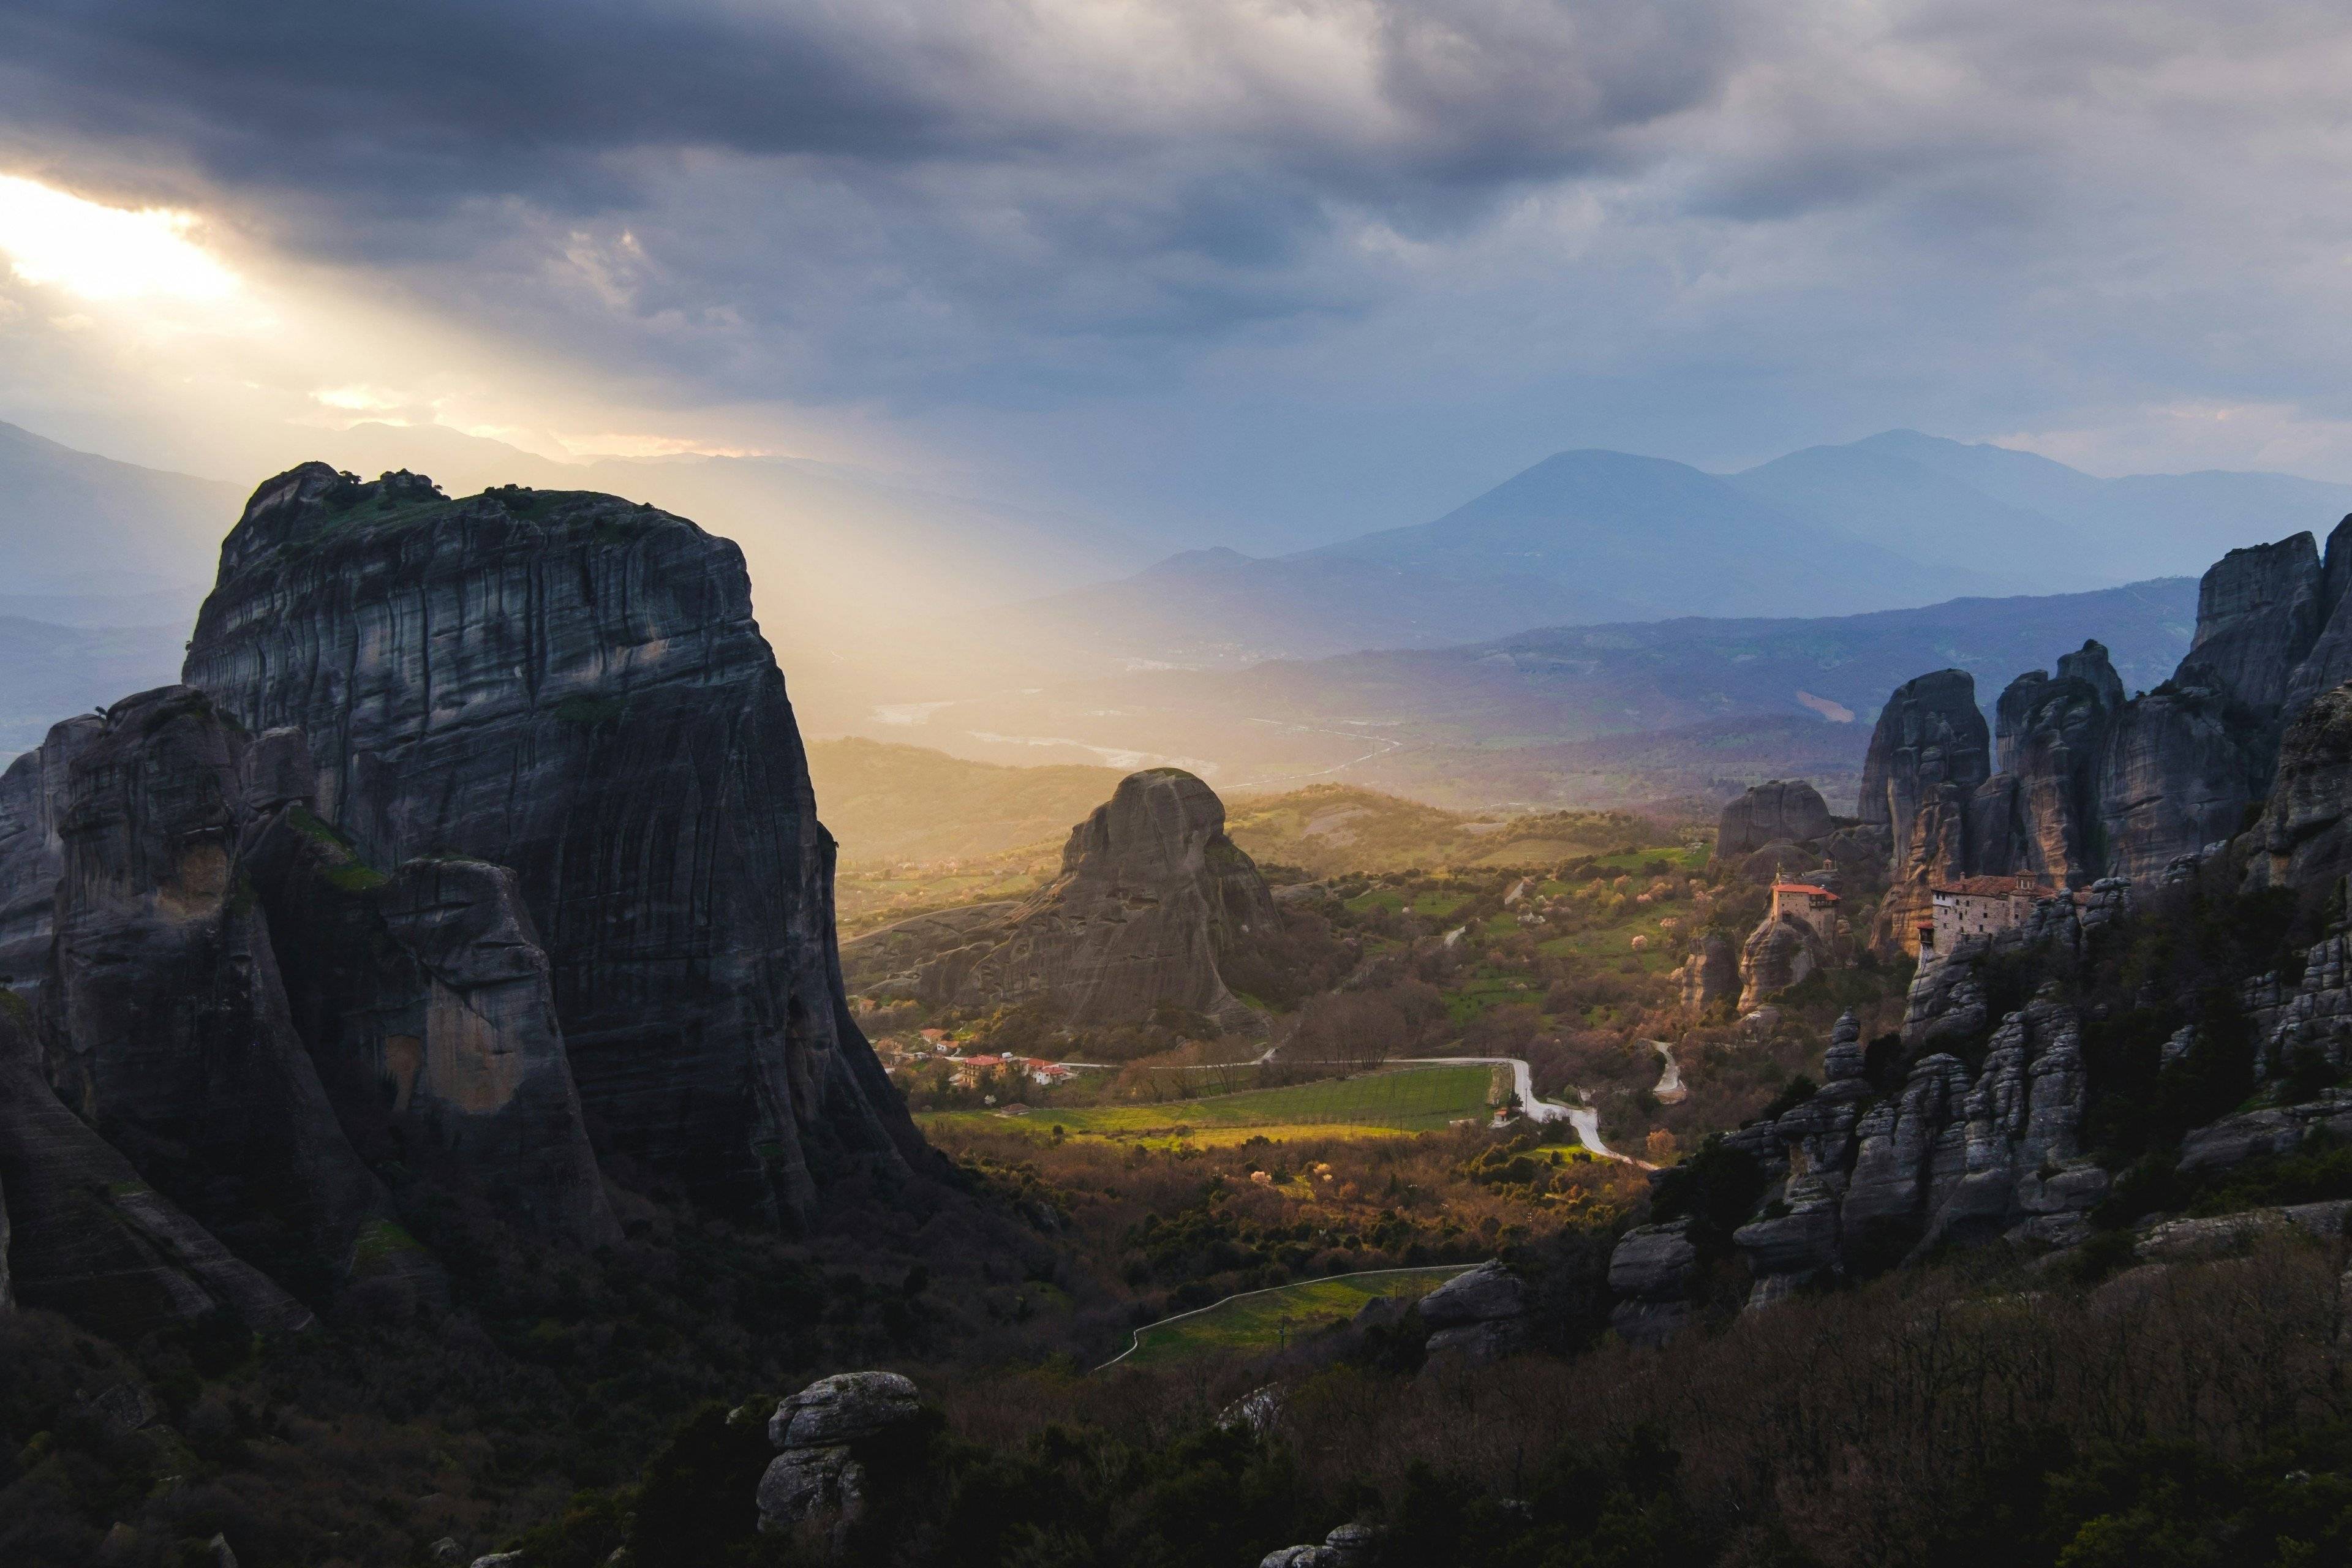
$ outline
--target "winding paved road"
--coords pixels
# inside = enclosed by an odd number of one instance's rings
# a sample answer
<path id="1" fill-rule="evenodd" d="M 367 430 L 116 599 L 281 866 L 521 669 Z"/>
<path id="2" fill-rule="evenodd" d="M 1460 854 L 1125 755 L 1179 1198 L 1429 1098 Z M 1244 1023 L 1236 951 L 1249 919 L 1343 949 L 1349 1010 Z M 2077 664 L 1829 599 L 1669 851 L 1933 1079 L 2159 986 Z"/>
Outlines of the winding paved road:
<path id="1" fill-rule="evenodd" d="M 1514 1088 L 1524 1113 L 1536 1121 L 1568 1121 L 1575 1130 L 1582 1145 L 1596 1155 L 1647 1167 L 1644 1163 L 1608 1148 L 1600 1136 L 1597 1111 L 1590 1107 L 1538 1100 L 1533 1092 L 1530 1065 L 1523 1058 L 1491 1057 L 1452 1057 L 1429 1058 L 1388 1058 L 1391 1062 L 1413 1065 L 1508 1065 L 1514 1069 Z"/>

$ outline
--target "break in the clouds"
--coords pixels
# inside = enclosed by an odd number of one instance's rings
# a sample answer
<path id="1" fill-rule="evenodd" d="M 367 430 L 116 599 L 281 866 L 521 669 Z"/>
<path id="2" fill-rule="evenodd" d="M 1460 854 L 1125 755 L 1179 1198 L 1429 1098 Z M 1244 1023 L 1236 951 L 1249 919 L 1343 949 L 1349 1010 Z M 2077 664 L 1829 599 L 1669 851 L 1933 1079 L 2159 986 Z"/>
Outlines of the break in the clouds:
<path id="1" fill-rule="evenodd" d="M 0 5 L 0 169 L 108 200 L 198 211 L 260 252 L 428 317 L 528 383 L 593 385 L 669 437 L 753 442 L 761 407 L 841 410 L 1070 496 L 1214 534 L 1248 521 L 1265 542 L 1412 518 L 1558 447 L 1613 444 L 1724 463 L 1896 424 L 2029 441 L 2089 464 L 2280 466 L 2352 474 L 2352 397 L 2341 374 L 2352 298 L 2352 151 L 2340 106 L 2352 26 L 2329 5 L 2011 0 L 901 0 L 887 4 L 604 4 Z M 378 366 L 350 364 L 324 394 L 393 403 L 409 395 Z"/>

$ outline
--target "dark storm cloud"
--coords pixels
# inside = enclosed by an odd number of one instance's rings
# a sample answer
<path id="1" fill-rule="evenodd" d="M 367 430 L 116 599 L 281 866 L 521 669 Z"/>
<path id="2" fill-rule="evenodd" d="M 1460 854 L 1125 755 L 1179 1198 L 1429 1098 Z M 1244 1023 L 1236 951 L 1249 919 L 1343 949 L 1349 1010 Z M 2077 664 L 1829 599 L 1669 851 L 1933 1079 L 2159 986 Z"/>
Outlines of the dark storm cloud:
<path id="1" fill-rule="evenodd" d="M 12 85 L 2 115 L 21 132 L 66 132 L 98 142 L 147 140 L 183 153 L 214 179 L 408 204 L 515 194 L 564 206 L 605 202 L 623 182 L 602 160 L 643 150 L 708 148 L 754 157 L 804 155 L 889 164 L 921 159 L 1114 158 L 1179 142 L 1220 147 L 1374 194 L 1385 186 L 1485 183 L 1556 174 L 1603 156 L 1612 132 L 1698 101 L 1718 82 L 1730 56 L 1724 0 L 1646 7 L 1603 0 L 1374 0 L 1296 6 L 1068 7 L 1021 0 L 938 0 L 872 5 L 413 0 L 375 5 L 25 2 L 0 8 L 0 52 Z"/>
<path id="2" fill-rule="evenodd" d="M 1722 461 L 1904 422 L 1981 436 L 2145 418 L 2137 409 L 2266 401 L 2352 426 L 2340 365 L 2352 352 L 2352 138 L 2341 109 L 2352 25 L 2321 0 L 858 0 L 320 5 L 0 1 L 0 166 L 110 200 L 172 200 L 271 248 L 319 258 L 526 362 L 551 357 L 645 408 L 797 402 L 871 409 L 1060 472 L 1165 447 L 1141 503 L 1180 511 L 1217 488 L 1234 510 L 1296 463 L 1302 494 L 1476 452 L 1490 479 L 1562 444 L 1620 445 Z M 1303 432 L 1337 431 L 1319 468 Z M 1217 449 L 1260 453 L 1251 466 L 1202 460 Z"/>
<path id="3" fill-rule="evenodd" d="M 1317 0 L 1108 5 L 1092 0 L 929 0 L 794 4 L 405 0 L 375 5 L 29 0 L 0 5 L 0 155 L 84 189 L 220 208 L 282 248 L 369 270 L 436 304 L 729 395 L 998 396 L 1167 374 L 1155 346 L 1351 315 L 1381 291 L 1344 236 L 1369 224 L 1422 240 L 1462 234 L 1511 191 L 1625 163 L 1631 136 L 1717 93 L 1738 57 L 1738 0 Z"/>

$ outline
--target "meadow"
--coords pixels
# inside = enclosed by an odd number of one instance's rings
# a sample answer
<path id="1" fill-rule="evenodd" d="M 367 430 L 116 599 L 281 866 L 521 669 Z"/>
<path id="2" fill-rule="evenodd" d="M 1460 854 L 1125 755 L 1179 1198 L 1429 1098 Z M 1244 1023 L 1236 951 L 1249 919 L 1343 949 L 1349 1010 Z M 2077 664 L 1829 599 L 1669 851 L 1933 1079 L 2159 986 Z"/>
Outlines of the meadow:
<path id="1" fill-rule="evenodd" d="M 1496 1102 L 1498 1070 L 1484 1064 L 1399 1069 L 1222 1095 L 1141 1103 L 1034 1109 L 1022 1117 L 991 1111 L 952 1110 L 924 1113 L 917 1118 L 928 1130 L 963 1127 L 1013 1128 L 1043 1139 L 1058 1135 L 1161 1144 L 1184 1142 L 1216 1147 L 1260 1137 L 1383 1137 L 1444 1130 L 1460 1121 L 1486 1122 Z"/>
<path id="2" fill-rule="evenodd" d="M 1378 1271 L 1296 1283 L 1231 1297 L 1214 1305 L 1138 1329 L 1130 1348 L 1116 1363 L 1131 1367 L 1160 1364 L 1206 1351 L 1250 1352 L 1278 1350 L 1308 1334 L 1352 1320 L 1368 1302 L 1383 1297 L 1416 1300 L 1475 1265 L 1458 1263 Z"/>

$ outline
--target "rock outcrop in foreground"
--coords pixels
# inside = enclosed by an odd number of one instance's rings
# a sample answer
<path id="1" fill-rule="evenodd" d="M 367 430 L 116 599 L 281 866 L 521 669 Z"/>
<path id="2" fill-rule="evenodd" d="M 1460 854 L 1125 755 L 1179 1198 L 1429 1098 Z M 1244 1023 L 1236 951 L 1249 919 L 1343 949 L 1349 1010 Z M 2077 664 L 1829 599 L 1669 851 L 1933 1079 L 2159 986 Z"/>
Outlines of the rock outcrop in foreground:
<path id="1" fill-rule="evenodd" d="M 867 1475 L 857 1448 L 905 1426 L 920 1414 L 920 1397 L 915 1384 L 899 1374 L 879 1372 L 856 1372 L 829 1376 L 781 1401 L 767 1427 L 770 1441 L 780 1450 L 758 1487 L 759 1529 L 767 1533 L 810 1526 L 835 1539 L 859 1521 L 866 1512 Z"/>
<path id="2" fill-rule="evenodd" d="M 439 1294 L 439 1267 L 400 1225 L 396 1185 L 438 1188 L 553 1246 L 593 1247 L 619 1239 L 604 1174 L 614 1156 L 734 1212 L 805 1222 L 835 1178 L 909 1171 L 931 1158 L 845 1011 L 833 939 L 830 839 L 818 825 L 782 680 L 753 623 L 740 552 L 684 521 L 610 497 L 497 492 L 457 502 L 404 473 L 363 485 L 314 463 L 264 484 L 223 546 L 223 572 L 189 648 L 188 679 L 58 725 L 0 780 L 0 1197 L 8 1225 L 1 1293 L 124 1336 L 226 1307 L 256 1328 L 299 1327 L 318 1308 L 410 1307 Z"/>
<path id="3" fill-rule="evenodd" d="M 1261 1028 L 1257 1015 L 1233 996 L 1219 966 L 1244 944 L 1280 929 L 1275 900 L 1252 860 L 1225 835 L 1223 803 L 1204 782 L 1182 770 L 1160 767 L 1128 776 L 1107 803 L 1071 831 L 1058 878 L 1024 901 L 951 921 L 925 916 L 857 939 L 845 955 L 863 991 L 910 994 L 937 1006 L 1042 999 L 1066 1023 L 1080 1026 L 1143 1022 L 1165 1005 L 1198 1014 L 1232 1031 Z"/>

